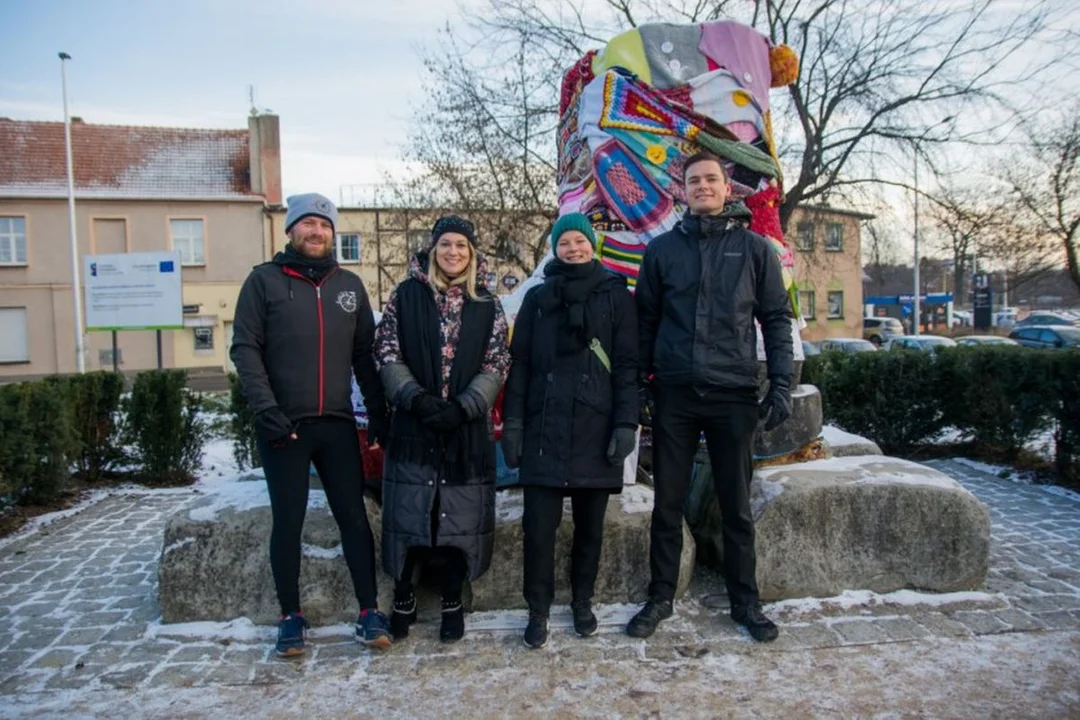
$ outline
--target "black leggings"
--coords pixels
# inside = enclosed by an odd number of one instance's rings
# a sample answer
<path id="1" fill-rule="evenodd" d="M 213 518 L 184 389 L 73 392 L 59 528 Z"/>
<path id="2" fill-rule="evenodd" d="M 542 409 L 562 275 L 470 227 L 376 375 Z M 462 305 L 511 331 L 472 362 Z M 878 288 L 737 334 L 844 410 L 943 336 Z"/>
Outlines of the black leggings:
<path id="1" fill-rule="evenodd" d="M 282 614 L 300 611 L 299 583 L 302 529 L 307 507 L 309 482 L 309 466 L 313 462 L 323 485 L 329 506 L 341 533 L 343 553 L 352 578 L 355 593 L 361 609 L 377 607 L 377 595 L 373 538 L 364 506 L 362 460 L 355 423 L 349 419 L 321 418 L 314 421 L 301 423 L 297 431 L 298 439 L 283 447 L 275 448 L 260 440 L 259 447 L 269 491 L 273 521 L 270 543 L 270 561 Z"/>

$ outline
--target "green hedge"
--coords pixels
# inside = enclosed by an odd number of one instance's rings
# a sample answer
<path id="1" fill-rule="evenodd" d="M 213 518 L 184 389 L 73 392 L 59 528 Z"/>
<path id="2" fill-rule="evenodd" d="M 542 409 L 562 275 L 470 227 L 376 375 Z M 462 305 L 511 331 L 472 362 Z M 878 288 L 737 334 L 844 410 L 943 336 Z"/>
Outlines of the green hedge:
<path id="1" fill-rule="evenodd" d="M 187 372 L 182 370 L 155 370 L 139 373 L 135 378 L 130 397 L 125 404 L 125 438 L 131 446 L 132 458 L 137 468 L 137 473 L 144 482 L 156 484 L 175 484 L 192 482 L 199 467 L 203 448 L 208 436 L 207 429 L 199 418 L 200 397 L 186 388 Z"/>
<path id="2" fill-rule="evenodd" d="M 1055 463 L 1062 479 L 1070 484 L 1080 483 L 1080 352 L 1037 350 L 1019 347 L 948 348 L 936 353 L 897 351 L 846 354 L 834 352 L 808 358 L 804 366 L 804 382 L 817 385 L 822 393 L 825 421 L 875 440 L 886 453 L 908 454 L 950 427 L 957 430 L 960 440 L 971 442 L 982 449 L 1013 458 L 1038 435 L 1053 427 L 1057 443 Z"/>
<path id="3" fill-rule="evenodd" d="M 66 394 L 55 382 L 30 382 L 0 386 L 0 492 L 8 502 L 30 505 L 46 504 L 57 500 L 69 486 L 71 475 L 71 461 L 78 447 L 72 430 Z"/>
<path id="4" fill-rule="evenodd" d="M 254 415 L 249 408 L 243 395 L 237 375 L 231 372 L 229 376 L 230 390 L 230 431 L 233 441 L 233 454 L 239 469 L 261 467 L 261 458 L 258 452 L 256 438 L 254 422 Z"/>
<path id="5" fill-rule="evenodd" d="M 117 467 L 126 460 L 120 435 L 120 407 L 124 386 L 123 375 L 107 371 L 98 371 L 81 374 L 51 377 L 44 380 L 63 394 L 73 434 L 73 461 L 77 474 L 83 479 L 93 482 L 114 475 Z"/>

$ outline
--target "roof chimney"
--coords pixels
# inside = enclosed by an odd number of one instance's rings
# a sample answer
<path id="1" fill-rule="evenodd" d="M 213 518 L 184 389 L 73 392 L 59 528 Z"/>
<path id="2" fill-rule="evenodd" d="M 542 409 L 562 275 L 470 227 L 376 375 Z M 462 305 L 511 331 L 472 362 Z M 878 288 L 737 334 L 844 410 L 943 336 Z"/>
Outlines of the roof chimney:
<path id="1" fill-rule="evenodd" d="M 267 113 L 249 116 L 249 144 L 251 189 L 253 193 L 263 195 L 268 205 L 282 205 L 282 198 L 279 117 L 274 114 Z"/>

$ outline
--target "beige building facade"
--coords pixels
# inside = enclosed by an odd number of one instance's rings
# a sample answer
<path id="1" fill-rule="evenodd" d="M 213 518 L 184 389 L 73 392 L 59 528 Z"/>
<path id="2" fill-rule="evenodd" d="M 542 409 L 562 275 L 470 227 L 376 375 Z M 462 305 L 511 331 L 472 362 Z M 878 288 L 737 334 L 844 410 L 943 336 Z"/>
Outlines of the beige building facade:
<path id="1" fill-rule="evenodd" d="M 183 289 L 184 330 L 162 331 L 162 366 L 185 368 L 228 368 L 233 313 L 239 288 L 252 266 L 264 260 L 268 205 L 281 203 L 279 130 L 276 115 L 251 116 L 247 130 L 192 130 L 89 125 L 78 121 L 72 125 L 76 207 L 75 223 L 81 274 L 85 255 L 174 250 L 180 252 Z M 71 259 L 62 124 L 0 120 L 0 330 L 7 338 L 0 353 L 0 379 L 73 372 L 76 368 Z M 119 369 L 127 371 L 157 367 L 157 340 L 155 331 L 119 331 L 117 335 Z M 111 332 L 87 332 L 84 359 L 87 370 L 113 368 Z"/>
<path id="2" fill-rule="evenodd" d="M 868 214 L 822 206 L 803 206 L 796 208 L 788 225 L 787 240 L 795 255 L 795 274 L 802 314 L 807 326 L 800 332 L 803 339 L 815 342 L 832 337 L 861 337 L 863 310 L 861 247 L 861 224 L 874 217 Z"/>

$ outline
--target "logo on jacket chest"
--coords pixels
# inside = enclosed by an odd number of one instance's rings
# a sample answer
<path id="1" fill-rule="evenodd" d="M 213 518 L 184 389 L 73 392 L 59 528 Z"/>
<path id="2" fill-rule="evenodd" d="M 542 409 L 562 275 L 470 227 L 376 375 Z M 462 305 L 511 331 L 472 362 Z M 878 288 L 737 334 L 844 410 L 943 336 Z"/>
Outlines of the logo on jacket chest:
<path id="1" fill-rule="evenodd" d="M 357 296 L 355 291 L 340 291 L 337 296 L 336 302 L 346 313 L 355 313 L 357 310 Z"/>

